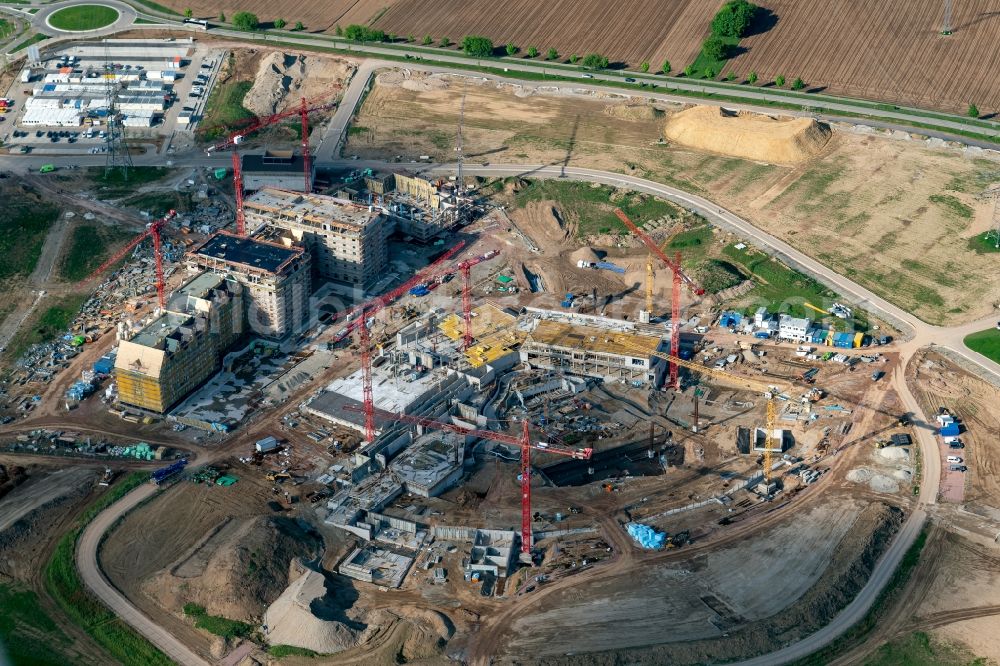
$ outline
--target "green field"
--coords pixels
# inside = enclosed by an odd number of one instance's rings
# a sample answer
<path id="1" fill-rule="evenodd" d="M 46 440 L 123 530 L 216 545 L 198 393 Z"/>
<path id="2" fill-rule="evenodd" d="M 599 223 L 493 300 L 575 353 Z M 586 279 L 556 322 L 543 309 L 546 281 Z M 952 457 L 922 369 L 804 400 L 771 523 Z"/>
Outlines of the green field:
<path id="1" fill-rule="evenodd" d="M 1000 363 L 1000 330 L 994 328 L 971 334 L 964 339 L 965 345 L 971 349 L 987 357 L 996 362 Z"/>
<path id="2" fill-rule="evenodd" d="M 203 629 L 210 633 L 230 639 L 245 637 L 251 633 L 253 627 L 246 623 L 219 616 L 210 615 L 203 606 L 193 603 L 186 603 L 182 609 L 185 615 L 194 619 L 196 628 Z"/>
<path id="3" fill-rule="evenodd" d="M 41 202 L 27 192 L 3 191 L 0 196 L 4 201 L 5 213 L 0 219 L 0 256 L 4 257 L 0 264 L 0 280 L 17 276 L 26 277 L 32 272 L 39 258 L 48 231 L 59 215 L 59 210 L 55 207 Z"/>
<path id="4" fill-rule="evenodd" d="M 112 249 L 136 234 L 122 231 L 116 228 L 93 224 L 87 224 L 76 227 L 70 239 L 70 246 L 64 257 L 60 266 L 60 273 L 63 279 L 75 282 L 81 281 L 90 275 L 103 261 L 109 257 Z"/>
<path id="5" fill-rule="evenodd" d="M 976 658 L 967 650 L 932 639 L 927 633 L 918 631 L 882 645 L 874 655 L 864 662 L 864 666 L 985 666 L 990 662 L 982 658 Z"/>
<path id="6" fill-rule="evenodd" d="M 37 33 L 14 46 L 9 49 L 9 52 L 15 52 L 42 41 L 48 39 L 48 36 L 40 33 Z"/>
<path id="7" fill-rule="evenodd" d="M 314 657 L 319 656 L 319 653 L 305 648 L 287 645 L 274 645 L 267 648 L 268 654 L 278 659 L 289 656 L 310 657 Z"/>
<path id="8" fill-rule="evenodd" d="M 586 183 L 545 179 L 524 181 L 520 190 L 514 194 L 514 204 L 521 208 L 529 202 L 551 200 L 557 202 L 566 220 L 577 222 L 577 237 L 584 237 L 595 234 L 626 234 L 631 233 L 613 212 L 618 206 L 639 226 L 648 221 L 662 217 L 679 217 L 681 210 L 669 202 L 644 194 L 630 193 L 622 194 L 607 186 L 593 186 Z"/>
<path id="9" fill-rule="evenodd" d="M 979 254 L 1000 252 L 1000 247 L 998 247 L 998 243 L 996 231 L 992 231 L 971 237 L 968 242 L 969 249 L 974 251 Z"/>
<path id="10" fill-rule="evenodd" d="M 86 510 L 74 527 L 60 539 L 52 556 L 43 571 L 45 588 L 68 616 L 120 663 L 126 666 L 167 666 L 173 662 L 86 591 L 80 579 L 74 560 L 76 542 L 84 527 L 102 511 L 130 491 L 148 480 L 148 473 L 134 472 L 117 482 Z"/>
<path id="11" fill-rule="evenodd" d="M 99 194 L 105 198 L 116 198 L 129 196 L 135 192 L 136 187 L 158 181 L 168 176 L 172 171 L 166 167 L 142 166 L 135 166 L 124 172 L 120 169 L 115 169 L 107 171 L 102 167 L 91 167 L 86 170 L 86 174 L 98 187 Z"/>
<path id="12" fill-rule="evenodd" d="M 31 590 L 8 584 L 1 584 L 0 592 L 0 645 L 7 649 L 6 656 L 12 664 L 30 664 L 34 666 L 59 666 L 73 662 L 72 642 L 40 605 L 37 595 Z"/>
<path id="13" fill-rule="evenodd" d="M 105 27 L 114 23 L 119 18 L 119 12 L 114 8 L 103 5 L 75 5 L 58 10 L 48 17 L 48 23 L 55 28 L 68 31 L 86 31 Z"/>
<path id="14" fill-rule="evenodd" d="M 15 27 L 14 23 L 5 19 L 0 19 L 0 39 L 6 38 L 14 32 Z"/>
<path id="15" fill-rule="evenodd" d="M 9 346 L 10 357 L 19 358 L 31 345 L 50 341 L 67 332 L 68 326 L 80 309 L 87 296 L 75 294 L 71 294 L 57 299 L 46 307 L 44 302 L 40 307 L 44 308 L 39 315 L 28 320 L 18 331 L 13 338 Z"/>
<path id="16" fill-rule="evenodd" d="M 205 140 L 212 141 L 226 136 L 231 128 L 237 128 L 255 116 L 243 106 L 243 101 L 253 85 L 251 81 L 231 81 L 219 82 L 214 86 L 206 103 L 203 118 L 199 126 L 199 136 Z"/>

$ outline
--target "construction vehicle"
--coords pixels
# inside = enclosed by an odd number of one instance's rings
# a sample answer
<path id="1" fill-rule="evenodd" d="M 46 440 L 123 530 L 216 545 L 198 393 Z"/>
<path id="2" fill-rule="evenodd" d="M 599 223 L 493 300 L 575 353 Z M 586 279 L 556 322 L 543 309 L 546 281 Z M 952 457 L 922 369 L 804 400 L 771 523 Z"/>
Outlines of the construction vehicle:
<path id="1" fill-rule="evenodd" d="M 56 168 L 54 164 L 44 164 L 39 169 L 39 173 L 43 174 L 48 173 L 55 172 Z"/>
<path id="2" fill-rule="evenodd" d="M 279 483 L 286 481 L 289 481 L 293 479 L 292 475 L 285 471 L 281 471 L 277 472 L 273 471 L 269 471 L 266 475 L 267 480 L 272 482 Z"/>
<path id="3" fill-rule="evenodd" d="M 741 376 L 735 375 L 718 369 L 705 366 L 662 352 L 656 351 L 648 353 L 682 367 L 761 392 L 767 400 L 767 417 L 765 427 L 765 442 L 763 460 L 763 470 L 765 483 L 769 483 L 771 478 L 772 448 L 776 445 L 773 441 L 777 415 L 776 398 L 781 391 L 779 387 Z M 615 338 L 616 343 L 647 354 L 646 349 L 624 336 L 620 335 Z M 776 449 L 781 450 L 780 441 Z"/>
<path id="4" fill-rule="evenodd" d="M 476 437 L 519 447 L 521 454 L 520 466 L 521 504 L 521 561 L 527 564 L 531 564 L 532 526 L 530 472 L 530 457 L 532 449 L 582 460 L 589 460 L 593 452 L 592 448 L 568 448 L 545 442 L 532 442 L 529 431 L 529 420 L 525 419 L 521 421 L 522 430 L 520 437 L 492 431 L 469 428 L 413 415 L 389 412 L 375 408 L 374 412 L 384 419 L 412 424 L 451 432 L 468 437 Z M 345 405 L 344 411 L 359 412 L 365 410 L 351 405 Z"/>
<path id="5" fill-rule="evenodd" d="M 110 486 L 111 482 L 114 478 L 115 474 L 111 468 L 105 468 L 104 472 L 100 481 L 99 480 L 99 485 L 104 487 Z"/>

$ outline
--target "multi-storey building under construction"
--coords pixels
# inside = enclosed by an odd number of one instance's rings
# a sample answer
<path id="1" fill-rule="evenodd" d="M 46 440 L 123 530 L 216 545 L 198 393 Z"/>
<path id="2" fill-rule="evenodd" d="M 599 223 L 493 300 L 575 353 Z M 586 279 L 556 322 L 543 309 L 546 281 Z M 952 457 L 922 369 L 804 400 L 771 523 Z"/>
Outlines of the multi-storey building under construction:
<path id="1" fill-rule="evenodd" d="M 243 322 L 242 286 L 213 273 L 202 273 L 188 282 L 171 297 L 167 310 L 129 339 L 120 341 L 114 371 L 121 404 L 163 414 L 195 389 L 220 367 L 222 355 L 242 334 Z"/>
<path id="2" fill-rule="evenodd" d="M 243 286 L 243 301 L 246 308 L 246 320 L 249 330 L 256 335 L 279 340 L 299 331 L 308 323 L 311 282 L 310 257 L 302 247 L 285 245 L 259 239 L 242 237 L 226 232 L 218 232 L 190 253 L 188 263 L 189 270 L 196 272 L 208 271 L 234 280 Z"/>
<path id="3" fill-rule="evenodd" d="M 245 217 L 248 228 L 255 231 L 267 226 L 280 230 L 294 242 L 303 244 L 312 257 L 313 268 L 321 277 L 367 289 L 385 275 L 388 263 L 386 238 L 393 229 L 383 213 L 369 206 L 363 206 L 325 195 L 305 194 L 270 188 L 264 188 L 247 198 L 244 203 Z"/>

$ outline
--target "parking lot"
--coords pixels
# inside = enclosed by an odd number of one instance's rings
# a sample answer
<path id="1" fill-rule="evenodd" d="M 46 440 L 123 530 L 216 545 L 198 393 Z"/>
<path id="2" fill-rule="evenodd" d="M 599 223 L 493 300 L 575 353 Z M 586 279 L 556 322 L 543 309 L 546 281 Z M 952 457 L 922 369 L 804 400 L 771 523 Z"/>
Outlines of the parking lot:
<path id="1" fill-rule="evenodd" d="M 43 61 L 21 71 L 0 104 L 0 136 L 10 153 L 91 154 L 105 152 L 109 91 L 114 85 L 126 138 L 157 141 L 176 133 L 187 134 L 195 129 L 227 53 L 224 49 L 211 49 L 198 46 L 190 38 L 140 41 L 108 40 L 107 47 L 102 43 L 78 43 L 42 54 Z"/>

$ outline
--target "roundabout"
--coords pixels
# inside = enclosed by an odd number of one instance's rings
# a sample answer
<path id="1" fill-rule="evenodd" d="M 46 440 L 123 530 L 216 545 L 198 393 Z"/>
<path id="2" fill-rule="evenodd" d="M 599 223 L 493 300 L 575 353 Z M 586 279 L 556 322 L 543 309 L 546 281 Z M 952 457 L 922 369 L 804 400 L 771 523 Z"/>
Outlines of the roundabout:
<path id="1" fill-rule="evenodd" d="M 32 20 L 32 25 L 38 32 L 53 37 L 59 36 L 63 37 L 81 35 L 98 35 L 109 34 L 129 28 L 137 17 L 135 9 L 123 2 L 116 0 L 71 0 L 46 6 L 36 13 Z"/>
<path id="2" fill-rule="evenodd" d="M 57 10 L 47 17 L 47 24 L 54 29 L 71 32 L 86 32 L 106 27 L 115 23 L 120 17 L 119 11 L 111 6 L 99 4 L 81 4 L 66 7 Z"/>

